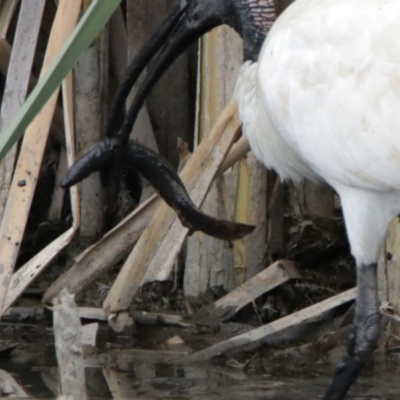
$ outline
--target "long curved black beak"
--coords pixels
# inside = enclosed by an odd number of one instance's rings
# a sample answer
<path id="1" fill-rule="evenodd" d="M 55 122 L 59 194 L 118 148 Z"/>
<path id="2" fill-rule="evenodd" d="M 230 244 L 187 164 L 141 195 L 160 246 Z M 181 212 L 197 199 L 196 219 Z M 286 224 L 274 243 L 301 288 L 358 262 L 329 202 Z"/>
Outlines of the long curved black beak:
<path id="1" fill-rule="evenodd" d="M 133 168 L 150 182 L 160 195 L 177 213 L 183 225 L 187 227 L 192 231 L 201 230 L 207 234 L 221 239 L 234 240 L 249 234 L 255 227 L 247 225 L 218 220 L 202 213 L 192 202 L 184 186 L 179 177 L 169 164 L 160 156 L 136 143 L 128 144 L 130 132 L 142 105 L 149 92 L 164 72 L 173 62 L 190 44 L 212 28 L 227 22 L 227 18 L 232 18 L 233 12 L 225 12 L 232 2 L 228 0 L 181 0 L 181 6 L 174 9 L 170 16 L 158 31 L 154 34 L 131 64 L 125 80 L 118 90 L 106 131 L 105 139 L 80 158 L 69 170 L 61 185 L 66 188 L 80 181 L 95 171 L 102 171 L 104 181 L 113 174 L 118 173 L 123 165 L 128 165 Z M 131 89 L 146 66 L 155 55 L 156 57 L 136 95 L 120 129 L 117 135 L 118 125 L 125 101 Z M 112 183 L 118 187 L 119 179 L 113 179 Z"/>
<path id="2" fill-rule="evenodd" d="M 125 102 L 133 86 L 145 68 L 150 62 L 156 56 L 128 111 L 118 135 L 122 146 L 126 144 L 137 116 L 149 92 L 167 69 L 188 46 L 201 36 L 215 27 L 229 22 L 233 19 L 235 14 L 232 6 L 227 6 L 223 0 L 214 1 L 206 0 L 182 0 L 181 5 L 175 8 L 163 24 L 150 38 L 139 54 L 135 58 L 130 65 L 125 78 L 117 92 L 105 133 L 105 137 L 113 137 L 118 127 L 118 121 Z"/>
<path id="3" fill-rule="evenodd" d="M 115 135 L 119 128 L 118 123 L 122 110 L 132 88 L 140 76 L 144 69 L 155 55 L 165 43 L 165 38 L 169 36 L 174 27 L 181 17 L 185 10 L 180 6 L 176 6 L 169 16 L 154 34 L 153 34 L 128 67 L 124 80 L 120 84 L 115 95 L 106 127 L 104 136 L 109 138 Z"/>

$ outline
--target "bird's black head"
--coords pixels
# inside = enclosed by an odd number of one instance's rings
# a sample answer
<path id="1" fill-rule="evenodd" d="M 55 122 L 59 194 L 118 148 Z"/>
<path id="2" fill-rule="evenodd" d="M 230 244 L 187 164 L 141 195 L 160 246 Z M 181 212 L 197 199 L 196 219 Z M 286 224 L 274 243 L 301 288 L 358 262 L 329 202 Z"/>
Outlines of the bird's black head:
<path id="1" fill-rule="evenodd" d="M 179 0 L 179 2 L 165 22 L 150 38 L 142 50 L 131 64 L 125 82 L 124 88 L 120 88 L 107 128 L 108 132 L 112 131 L 117 124 L 117 115 L 123 104 L 132 86 L 151 59 L 155 58 L 151 68 L 147 70 L 147 75 L 138 91 L 135 99 L 125 120 L 120 133 L 124 143 L 126 142 L 137 115 L 148 93 L 169 66 L 190 44 L 215 27 L 226 24 L 236 30 L 243 38 L 244 60 L 257 60 L 262 44 L 266 35 L 276 18 L 278 8 L 277 4 L 287 3 L 293 0 Z"/>
<path id="2" fill-rule="evenodd" d="M 191 42 L 217 26 L 226 24 L 236 30 L 244 39 L 244 60 L 256 60 L 265 36 L 275 20 L 278 12 L 287 3 L 292 0 L 180 0 L 180 6 L 181 14 L 179 20 L 176 21 L 174 29 L 170 38 L 171 49 L 174 42 L 182 41 L 181 51 L 184 49 L 186 44 Z"/>
<path id="3" fill-rule="evenodd" d="M 173 24 L 171 31 L 164 45 L 169 53 L 174 53 L 175 49 L 180 53 L 187 47 L 187 45 L 200 37 L 204 34 L 216 27 L 225 24 L 232 26 L 236 26 L 239 22 L 234 7 L 235 1 L 229 0 L 180 0 L 180 16 Z"/>
<path id="4" fill-rule="evenodd" d="M 266 34 L 276 19 L 278 6 L 291 0 L 179 0 L 179 5 L 167 19 L 168 30 L 164 36 L 164 42 L 161 48 L 161 53 L 167 58 L 174 59 L 186 49 L 188 45 L 217 26 L 228 25 L 238 32 L 244 41 L 244 59 L 255 61 L 257 57 Z M 150 37 L 150 42 L 154 41 Z"/>

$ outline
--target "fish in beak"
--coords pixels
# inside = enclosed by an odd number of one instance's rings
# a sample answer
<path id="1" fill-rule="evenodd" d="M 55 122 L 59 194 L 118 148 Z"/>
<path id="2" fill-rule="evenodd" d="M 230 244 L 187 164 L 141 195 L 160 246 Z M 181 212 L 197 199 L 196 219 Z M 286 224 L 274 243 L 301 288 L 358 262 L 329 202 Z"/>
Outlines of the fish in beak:
<path id="1" fill-rule="evenodd" d="M 124 165 L 134 168 L 152 184 L 160 195 L 177 213 L 183 225 L 194 231 L 200 230 L 211 236 L 228 240 L 238 239 L 252 232 L 255 226 L 218 220 L 203 213 L 194 205 L 178 175 L 165 159 L 136 142 L 129 142 L 129 136 L 138 114 L 149 92 L 167 69 L 188 46 L 215 27 L 226 24 L 232 27 L 245 38 L 244 59 L 256 59 L 266 34 L 276 17 L 273 0 L 180 0 L 180 4 L 176 6 L 163 24 L 150 38 L 130 65 L 125 78 L 117 91 L 108 122 L 104 133 L 105 139 L 82 157 L 71 167 L 61 185 L 66 189 L 96 171 L 102 172 L 103 178 L 108 176 L 108 181 L 118 181 L 110 178 L 120 171 Z M 134 84 L 151 60 L 151 65 L 125 117 L 121 123 L 125 102 Z M 254 7 L 245 10 L 246 4 Z M 258 29 L 254 21 L 260 24 Z"/>
<path id="2" fill-rule="evenodd" d="M 143 177 L 148 180 L 167 204 L 175 210 L 183 226 L 189 228 L 189 234 L 199 230 L 215 238 L 232 241 L 239 239 L 251 233 L 255 227 L 250 225 L 219 220 L 202 212 L 192 201 L 177 173 L 165 159 L 147 147 L 135 142 L 129 142 L 122 166 L 128 166 L 140 172 Z M 80 181 L 95 171 L 112 168 L 120 149 L 118 138 L 111 138 L 99 143 L 90 150 L 71 167 L 61 184 L 62 187 L 66 189 Z"/>

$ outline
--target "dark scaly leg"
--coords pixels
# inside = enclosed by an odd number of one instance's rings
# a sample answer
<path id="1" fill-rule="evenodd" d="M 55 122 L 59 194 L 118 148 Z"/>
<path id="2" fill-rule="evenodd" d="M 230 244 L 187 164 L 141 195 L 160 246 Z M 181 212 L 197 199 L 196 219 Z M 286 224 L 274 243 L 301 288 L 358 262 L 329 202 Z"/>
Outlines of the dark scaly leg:
<path id="1" fill-rule="evenodd" d="M 367 265 L 362 265 L 357 268 L 357 299 L 355 315 L 348 343 L 347 353 L 343 359 L 338 363 L 335 370 L 333 379 L 322 400 L 342 400 L 351 386 L 356 380 L 367 361 L 377 346 L 377 343 L 380 336 L 380 325 L 381 317 L 379 309 L 377 277 L 377 263 Z"/>

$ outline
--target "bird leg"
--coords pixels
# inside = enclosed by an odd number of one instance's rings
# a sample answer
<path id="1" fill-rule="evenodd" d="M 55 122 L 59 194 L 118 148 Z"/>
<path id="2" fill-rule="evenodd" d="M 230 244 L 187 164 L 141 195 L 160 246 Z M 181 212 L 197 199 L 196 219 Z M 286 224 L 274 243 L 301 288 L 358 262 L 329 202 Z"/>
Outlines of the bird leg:
<path id="1" fill-rule="evenodd" d="M 380 336 L 380 325 L 381 317 L 379 309 L 377 275 L 377 263 L 367 265 L 362 265 L 357 268 L 357 295 L 355 315 L 348 342 L 347 353 L 343 359 L 338 363 L 335 370 L 333 379 L 322 400 L 342 400 L 351 386 L 356 380 L 366 363 L 377 346 L 377 343 Z"/>

